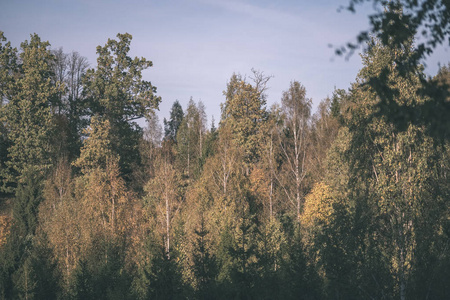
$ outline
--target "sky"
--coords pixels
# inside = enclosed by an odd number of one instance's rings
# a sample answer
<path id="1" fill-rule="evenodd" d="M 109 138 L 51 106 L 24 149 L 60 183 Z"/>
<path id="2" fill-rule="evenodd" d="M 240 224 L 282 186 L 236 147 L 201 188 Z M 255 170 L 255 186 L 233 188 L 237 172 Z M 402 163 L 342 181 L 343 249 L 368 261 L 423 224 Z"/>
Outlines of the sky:
<path id="1" fill-rule="evenodd" d="M 234 72 L 250 78 L 252 68 L 272 77 L 268 83 L 267 98 L 269 107 L 274 103 L 279 103 L 283 92 L 288 89 L 291 81 L 297 80 L 306 87 L 307 97 L 312 99 L 314 108 L 337 88 L 348 89 L 362 66 L 358 53 L 347 59 L 335 55 L 330 45 L 339 46 L 353 40 L 359 32 L 369 28 L 367 15 L 374 11 L 370 5 L 360 6 L 355 14 L 344 10 L 338 12 L 339 7 L 348 4 L 348 0 L 316 0 L 312 1 L 278 0 L 111 0 L 97 1 L 93 0 L 0 0 L 0 29 L 16 48 L 33 33 L 50 42 L 52 50 L 62 47 L 65 53 L 76 51 L 87 58 L 92 68 L 96 67 L 96 46 L 105 44 L 109 38 L 116 38 L 117 33 L 130 33 L 133 37 L 131 44 L 130 56 L 144 57 L 153 62 L 153 67 L 144 71 L 143 77 L 157 87 L 157 95 L 163 97 L 158 114 L 161 121 L 169 116 L 170 108 L 177 99 L 185 110 L 190 97 L 196 102 L 201 100 L 205 105 L 209 121 L 213 115 L 217 123 L 220 119 L 220 104 L 226 100 L 223 94 L 229 79 Z M 439 64 L 446 65 L 449 61 L 448 47 L 440 47 L 427 61 L 426 73 L 431 76 L 436 74 Z"/>

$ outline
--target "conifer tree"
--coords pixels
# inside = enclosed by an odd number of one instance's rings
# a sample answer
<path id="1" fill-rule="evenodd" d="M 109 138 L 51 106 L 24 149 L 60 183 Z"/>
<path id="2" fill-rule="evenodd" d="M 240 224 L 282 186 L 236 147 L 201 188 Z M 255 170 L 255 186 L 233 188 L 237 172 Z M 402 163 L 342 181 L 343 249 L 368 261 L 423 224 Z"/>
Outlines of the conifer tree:
<path id="1" fill-rule="evenodd" d="M 8 149 L 11 147 L 7 129 L 4 121 L 6 112 L 5 107 L 6 103 L 13 93 L 14 74 L 18 74 L 17 49 L 12 47 L 10 41 L 9 43 L 1 30 L 0 32 L 0 121 L 1 119 L 0 125 L 0 193 L 11 189 L 8 183 L 8 168 L 6 163 L 8 159 Z"/>
<path id="2" fill-rule="evenodd" d="M 201 216 L 200 221 L 200 226 L 198 230 L 195 230 L 196 240 L 194 240 L 193 259 L 193 272 L 197 282 L 196 290 L 198 299 L 209 299 L 215 296 L 215 282 L 217 274 L 217 265 L 215 256 L 208 248 L 206 237 L 209 233 L 209 232 L 206 228 L 204 216 L 204 212 L 200 212 Z"/>
<path id="3" fill-rule="evenodd" d="M 178 130 L 181 124 L 184 117 L 184 113 L 182 108 L 178 100 L 176 100 L 173 104 L 170 113 L 170 118 L 168 122 L 165 118 L 164 121 L 164 138 L 165 140 L 169 140 L 176 143 L 177 141 L 177 136 Z"/>
<path id="4" fill-rule="evenodd" d="M 20 71 L 16 78 L 10 85 L 7 104 L 4 108 L 5 112 L 3 117 L 11 144 L 8 150 L 8 160 L 7 165 L 10 169 L 9 180 L 15 182 L 21 182 L 24 178 L 24 172 L 44 172 L 49 169 L 52 157 L 52 151 L 50 140 L 53 130 L 53 126 L 50 100 L 59 90 L 51 83 L 51 69 L 50 65 L 54 59 L 50 51 L 48 42 L 43 42 L 36 34 L 31 36 L 30 42 L 26 41 L 21 44 L 22 51 L 19 55 L 21 60 Z"/>

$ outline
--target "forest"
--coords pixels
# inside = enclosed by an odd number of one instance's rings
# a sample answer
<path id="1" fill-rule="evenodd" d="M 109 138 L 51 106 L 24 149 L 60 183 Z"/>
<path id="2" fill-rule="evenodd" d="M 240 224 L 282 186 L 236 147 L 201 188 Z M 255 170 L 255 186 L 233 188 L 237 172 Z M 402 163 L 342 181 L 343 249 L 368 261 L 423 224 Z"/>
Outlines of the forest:
<path id="1" fill-rule="evenodd" d="M 268 107 L 266 93 L 271 77 L 255 69 L 247 76 L 236 72 L 225 82 L 220 121 L 207 123 L 205 104 L 192 98 L 184 109 L 177 100 L 172 105 L 169 118 L 160 122 L 157 109 L 162 100 L 152 83 L 143 79 L 142 72 L 153 65 L 149 59 L 129 56 L 132 38 L 128 33 L 118 35 L 97 48 L 97 65 L 91 68 L 85 56 L 54 49 L 34 33 L 16 49 L 0 30 L 0 299 L 450 299 L 450 117 L 450 65 L 442 67 L 434 77 L 427 77 L 422 66 L 417 64 L 415 42 L 412 36 L 399 42 L 370 37 L 361 56 L 363 65 L 349 90 L 335 89 L 329 98 L 321 100 L 315 112 L 306 87 L 298 81 L 287 82 L 280 102 Z"/>

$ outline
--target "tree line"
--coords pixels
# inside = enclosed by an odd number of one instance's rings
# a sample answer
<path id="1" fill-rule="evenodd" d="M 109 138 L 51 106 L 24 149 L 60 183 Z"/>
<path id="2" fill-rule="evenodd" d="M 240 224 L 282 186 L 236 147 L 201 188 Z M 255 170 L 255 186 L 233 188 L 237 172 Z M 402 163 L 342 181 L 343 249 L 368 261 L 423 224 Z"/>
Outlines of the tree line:
<path id="1" fill-rule="evenodd" d="M 128 34 L 119 34 L 97 49 L 97 67 L 90 68 L 86 59 L 78 54 L 54 50 L 35 33 L 16 50 L 0 32 L 1 149 L 0 299 L 403 299 L 444 299 L 449 297 L 450 271 L 449 239 L 450 229 L 450 148 L 447 131 L 433 128 L 432 116 L 418 109 L 449 101 L 450 69 L 443 66 L 434 78 L 426 78 L 421 67 L 405 74 L 396 62 L 414 55 L 413 39 L 387 45 L 374 38 L 362 56 L 363 65 L 349 91 L 336 89 L 330 97 L 321 101 L 315 113 L 306 89 L 299 81 L 291 81 L 279 102 L 268 108 L 266 92 L 271 77 L 255 69 L 249 77 L 234 73 L 227 81 L 219 124 L 208 124 L 204 104 L 191 99 L 185 109 L 175 100 L 162 129 L 156 112 L 161 100 L 152 84 L 142 78 L 142 71 L 153 65 L 149 60 L 128 56 L 132 37 Z M 386 117 L 383 97 L 372 81 L 381 77 L 397 110 Z M 433 96 L 423 92 L 423 82 L 433 83 L 436 90 Z M 146 129 L 136 123 L 139 118 L 146 118 Z"/>

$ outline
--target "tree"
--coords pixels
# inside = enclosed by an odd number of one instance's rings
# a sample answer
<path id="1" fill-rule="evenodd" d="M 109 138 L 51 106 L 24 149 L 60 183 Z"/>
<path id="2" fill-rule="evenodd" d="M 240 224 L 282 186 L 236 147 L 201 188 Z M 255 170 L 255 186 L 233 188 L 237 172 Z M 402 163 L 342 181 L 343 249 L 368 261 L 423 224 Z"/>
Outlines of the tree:
<path id="1" fill-rule="evenodd" d="M 222 118 L 221 123 L 226 124 L 231 128 L 233 139 L 239 147 L 241 147 L 247 164 L 256 162 L 260 156 L 259 150 L 261 141 L 264 134 L 264 125 L 267 118 L 267 114 L 265 108 L 266 101 L 261 91 L 254 87 L 250 84 L 245 82 L 240 75 L 233 74 L 227 86 L 227 90 L 223 92 L 226 97 L 225 103 L 221 106 L 222 112 Z M 247 165 L 247 173 L 249 173 L 249 168 Z"/>
<path id="2" fill-rule="evenodd" d="M 141 160 L 141 165 L 136 165 L 133 171 L 133 179 L 132 186 L 134 190 L 143 193 L 143 188 L 154 175 L 155 171 L 154 162 L 161 148 L 163 135 L 162 127 L 160 123 L 157 114 L 147 118 L 147 126 L 144 130 L 144 133 L 139 145 L 139 149 Z"/>
<path id="3" fill-rule="evenodd" d="M 280 145 L 285 162 L 286 174 L 287 180 L 281 183 L 288 199 L 295 208 L 297 217 L 300 217 L 303 194 L 302 187 L 307 171 L 307 159 L 308 135 L 311 112 L 311 99 L 306 98 L 306 89 L 299 82 L 295 81 L 291 83 L 289 90 L 283 93 L 282 102 L 282 107 L 284 123 L 279 132 L 281 136 L 280 141 Z M 289 184 L 290 181 L 294 183 L 292 188 Z"/>
<path id="4" fill-rule="evenodd" d="M 448 1 L 436 0 L 400 0 L 394 1 L 372 0 L 368 1 L 358 0 L 350 0 L 348 10 L 354 12 L 357 5 L 366 2 L 372 2 L 377 11 L 369 17 L 371 28 L 367 31 L 363 31 L 358 35 L 356 44 L 350 43 L 336 50 L 339 55 L 348 52 L 350 56 L 360 45 L 366 46 L 366 50 L 370 51 L 372 46 L 371 39 L 375 38 L 384 46 L 397 49 L 397 55 L 393 58 L 396 65 L 396 75 L 407 78 L 412 74 L 421 74 L 422 64 L 426 63 L 427 56 L 431 55 L 437 46 L 450 41 L 448 38 L 450 33 L 450 9 Z M 391 74 L 391 69 L 386 67 L 375 77 L 371 77 L 365 84 L 370 85 L 380 97 L 378 105 L 379 110 L 375 114 L 389 118 L 399 130 L 405 130 L 410 122 L 420 126 L 425 125 L 430 134 L 442 141 L 448 140 L 449 136 L 442 132 L 441 128 L 447 128 L 448 122 L 447 116 L 450 109 L 450 103 L 439 96 L 446 88 L 427 80 L 424 75 L 418 76 L 423 86 L 416 92 L 425 97 L 435 98 L 435 102 L 425 102 L 413 107 L 395 101 L 395 95 L 399 92 L 394 86 L 385 83 Z M 415 36 L 420 36 L 420 41 L 417 39 L 414 51 L 402 51 L 404 44 L 410 42 Z"/>
<path id="5" fill-rule="evenodd" d="M 8 101 L 4 108 L 3 122 L 5 122 L 9 139 L 11 143 L 7 153 L 9 158 L 7 165 L 10 170 L 8 181 L 22 182 L 24 172 L 45 172 L 49 168 L 52 157 L 52 148 L 49 142 L 53 131 L 53 125 L 50 101 L 59 90 L 51 82 L 51 64 L 54 58 L 48 49 L 49 43 L 43 42 L 36 34 L 31 36 L 30 42 L 26 41 L 21 44 L 22 51 L 20 55 L 20 72 L 10 86 Z"/>
<path id="6" fill-rule="evenodd" d="M 249 296 L 258 292 L 255 288 L 259 275 L 257 271 L 259 254 L 257 251 L 258 238 L 257 231 L 257 221 L 256 214 L 249 199 L 236 199 L 238 203 L 236 215 L 237 219 L 234 225 L 233 231 L 234 242 L 232 247 L 228 250 L 233 261 L 231 277 L 232 282 L 236 291 L 236 297 L 242 299 L 248 298 Z"/>
<path id="7" fill-rule="evenodd" d="M 38 232 L 38 222 L 37 213 L 39 205 L 43 201 L 42 192 L 42 175 L 38 173 L 27 173 L 23 174 L 23 181 L 16 187 L 13 211 L 13 222 L 10 233 L 7 237 L 7 242 L 2 251 L 2 256 L 0 260 L 1 281 L 0 290 L 2 297 L 8 298 L 15 298 L 56 299 L 59 293 L 59 270 L 54 260 L 52 251 L 48 246 L 45 236 L 41 236 Z"/>
<path id="8" fill-rule="evenodd" d="M 177 140 L 177 146 L 178 150 L 177 155 L 181 169 L 186 171 L 184 171 L 188 178 L 196 178 L 199 176 L 201 169 L 201 160 L 203 152 L 203 142 L 206 129 L 206 118 L 203 104 L 199 101 L 198 107 L 194 102 L 192 98 L 191 98 L 185 115 L 179 127 L 176 140 Z"/>
<path id="9" fill-rule="evenodd" d="M 185 291 L 177 261 L 175 257 L 169 258 L 163 246 L 157 253 L 156 252 L 152 261 L 151 269 L 148 275 L 149 275 L 148 295 L 148 299 L 184 299 L 186 295 L 184 293 Z"/>
<path id="10" fill-rule="evenodd" d="M 107 260 L 103 259 L 104 253 L 98 252 L 92 252 L 86 257 L 82 259 L 74 273 L 73 287 L 71 296 L 75 299 L 136 299 L 132 292 L 131 285 L 131 279 L 126 269 L 124 269 L 124 254 L 121 249 L 117 249 L 117 245 L 111 244 L 105 249 L 101 249 L 106 251 Z"/>
<path id="11" fill-rule="evenodd" d="M 120 175 L 117 155 L 113 152 L 110 140 L 110 128 L 109 121 L 93 117 L 90 126 L 86 131 L 88 137 L 85 141 L 79 159 L 72 164 L 81 169 L 82 175 L 76 179 L 75 191 L 76 203 L 67 199 L 65 204 L 57 206 L 57 210 L 50 212 L 49 223 L 46 228 L 53 234 L 53 246 L 57 249 L 59 254 L 63 254 L 59 259 L 65 261 L 66 255 L 60 252 L 61 247 L 72 253 L 69 258 L 75 257 L 77 262 L 85 260 L 89 268 L 81 273 L 89 272 L 93 276 L 94 298 L 110 297 L 117 292 L 122 298 L 129 293 L 130 285 L 125 254 L 134 237 L 134 224 L 137 225 L 132 212 L 134 203 L 132 195 L 128 190 L 124 180 Z M 63 224 L 59 223 L 60 215 L 70 212 L 75 205 L 75 217 L 79 217 L 74 228 L 65 229 Z M 75 249 L 67 249 L 64 244 L 70 239 Z M 76 233 L 75 237 L 71 236 L 73 229 Z M 50 203 L 55 200 L 49 198 Z M 63 239 L 57 239 L 62 235 Z M 73 273 L 71 269 L 67 273 Z M 112 280 L 108 280 L 109 275 Z"/>
<path id="12" fill-rule="evenodd" d="M 52 251 L 47 246 L 45 239 L 39 238 L 34 243 L 32 249 L 28 249 L 32 253 L 26 253 L 25 261 L 13 276 L 15 286 L 16 296 L 20 299 L 57 299 L 60 295 L 59 269 L 52 255 Z"/>
<path id="13" fill-rule="evenodd" d="M 69 54 L 63 52 L 62 48 L 52 51 L 55 57 L 55 59 L 51 66 L 52 68 L 52 81 L 55 86 L 59 87 L 59 91 L 52 100 L 52 110 L 57 123 L 57 133 L 53 143 L 59 145 L 58 153 L 62 156 L 66 155 L 71 162 L 79 153 L 81 146 L 81 135 L 82 131 L 87 125 L 86 117 L 88 113 L 84 97 L 82 95 L 82 79 L 88 67 L 87 58 L 80 56 L 76 51 Z"/>
<path id="14" fill-rule="evenodd" d="M 197 290 L 198 299 L 209 299 L 215 295 L 215 282 L 217 274 L 217 265 L 215 255 L 211 253 L 208 248 L 206 236 L 210 233 L 206 228 L 204 214 L 205 213 L 201 212 L 199 229 L 195 231 L 196 238 L 192 256 L 193 254 L 193 264 L 192 269 L 197 282 Z"/>
<path id="15" fill-rule="evenodd" d="M 131 173 L 133 163 L 139 163 L 138 146 L 139 140 L 142 135 L 141 129 L 136 122 L 137 119 L 149 116 L 157 108 L 162 98 L 155 96 L 156 88 L 148 81 L 142 80 L 142 71 L 152 66 L 152 62 L 145 59 L 136 57 L 132 59 L 128 54 L 132 37 L 129 33 L 117 35 L 118 40 L 109 39 L 104 47 L 97 46 L 97 69 L 87 69 L 83 82 L 83 92 L 89 103 L 91 115 L 97 115 L 110 122 L 111 130 L 111 149 L 120 156 L 119 166 L 125 178 Z"/>
<path id="16" fill-rule="evenodd" d="M 178 174 L 166 157 L 160 156 L 155 163 L 155 177 L 150 180 L 147 185 L 146 190 L 148 194 L 148 200 L 150 204 L 156 211 L 157 218 L 158 222 L 161 226 L 159 230 L 164 241 L 164 247 L 167 258 L 170 259 L 171 254 L 172 238 L 173 234 L 172 230 L 172 221 L 177 211 L 179 210 L 180 202 L 178 191 L 179 185 L 178 180 L 179 182 Z"/>
<path id="17" fill-rule="evenodd" d="M 9 43 L 1 30 L 0 32 L 0 121 L 0 175 L 1 187 L 0 189 L 1 193 L 10 189 L 8 185 L 8 169 L 6 163 L 8 159 L 8 150 L 11 145 L 8 136 L 8 132 L 4 122 L 5 115 L 4 102 L 11 97 L 14 80 L 14 74 L 18 74 L 18 65 L 17 58 L 18 60 L 17 49 L 12 47 L 10 41 Z"/>
<path id="18" fill-rule="evenodd" d="M 342 47 L 336 50 L 338 54 L 344 53 L 348 51 L 352 53 L 358 45 L 363 45 L 370 40 L 371 37 L 376 37 L 385 47 L 393 41 L 395 45 L 402 45 L 417 33 L 424 37 L 423 41 L 417 45 L 418 52 L 412 57 L 411 66 L 417 66 L 420 60 L 431 54 L 438 45 L 445 43 L 450 33 L 450 8 L 448 2 L 439 0 L 435 1 L 425 0 L 421 1 L 407 0 L 386 1 L 378 0 L 350 0 L 349 4 L 346 8 L 351 12 L 355 12 L 357 6 L 365 2 L 372 2 L 376 12 L 369 16 L 370 24 L 370 30 L 360 32 L 357 38 L 357 45 L 350 43 L 345 47 Z M 384 12 L 380 7 L 380 5 L 386 7 Z"/>
<path id="19" fill-rule="evenodd" d="M 65 88 L 64 86 L 66 77 L 67 59 L 67 55 L 64 53 L 62 47 L 57 50 L 52 50 L 51 52 L 54 58 L 50 65 L 52 72 L 52 84 L 58 87 L 58 92 L 51 101 L 53 110 L 55 114 L 61 114 L 63 109 L 63 99 L 65 92 Z"/>
<path id="20" fill-rule="evenodd" d="M 184 113 L 182 108 L 177 99 L 173 104 L 170 113 L 170 119 L 168 122 L 165 118 L 164 121 L 164 133 L 165 131 L 164 138 L 166 140 L 170 140 L 174 142 L 177 142 L 177 133 L 180 126 L 184 117 Z"/>
<path id="21" fill-rule="evenodd" d="M 67 160 L 61 159 L 45 182 L 43 193 L 44 199 L 39 207 L 39 226 L 40 234 L 46 237 L 48 241 L 48 246 L 51 250 L 61 272 L 63 285 L 67 290 L 74 270 L 77 266 L 78 262 L 81 257 L 83 247 L 82 243 L 83 239 L 80 236 L 82 232 L 81 215 L 84 213 L 81 201 L 75 198 L 75 181 L 72 175 L 71 167 Z"/>
<path id="22" fill-rule="evenodd" d="M 283 289 L 288 283 L 283 281 L 282 275 L 284 270 L 283 269 L 287 254 L 287 239 L 281 223 L 278 219 L 273 216 L 263 224 L 259 225 L 260 237 L 258 240 L 258 247 L 257 251 L 259 258 L 258 267 L 259 277 L 257 284 L 257 294 L 260 298 L 269 299 L 282 298 L 284 293 Z"/>
<path id="23" fill-rule="evenodd" d="M 266 133 L 261 146 L 262 153 L 260 161 L 254 166 L 250 178 L 257 199 L 262 202 L 267 219 L 270 219 L 285 209 L 285 203 L 280 200 L 285 198 L 285 194 L 276 178 L 279 179 L 280 167 L 282 163 L 282 159 L 280 143 L 280 137 L 278 133 L 278 130 L 282 123 L 282 117 L 281 110 L 278 104 L 274 104 L 268 113 L 268 117 L 266 123 Z"/>
<path id="24" fill-rule="evenodd" d="M 338 155 L 331 153 L 334 164 L 342 164 L 337 168 L 329 168 L 335 178 L 331 189 L 344 192 L 338 198 L 348 199 L 348 212 L 337 210 L 336 223 L 330 224 L 327 245 L 334 244 L 339 251 L 329 257 L 328 262 L 338 261 L 341 256 L 342 265 L 331 264 L 328 273 L 342 270 L 346 273 L 356 274 L 356 278 L 347 278 L 347 281 L 360 282 L 362 286 L 361 291 L 372 297 L 380 297 L 380 291 L 401 299 L 412 298 L 413 274 L 425 272 L 418 263 L 419 257 L 431 263 L 435 254 L 431 251 L 433 243 L 440 244 L 438 252 L 443 251 L 441 241 L 442 235 L 431 223 L 443 224 L 442 206 L 445 202 L 441 196 L 444 191 L 439 183 L 446 180 L 436 171 L 441 164 L 436 145 L 441 144 L 428 135 L 426 125 L 420 125 L 410 120 L 399 127 L 392 118 L 376 113 L 380 102 L 384 101 L 372 86 L 364 84 L 388 69 L 385 85 L 398 92 L 391 95 L 394 102 L 408 109 L 437 101 L 420 95 L 417 91 L 421 89 L 421 73 L 410 73 L 407 77 L 398 75 L 400 66 L 395 62 L 399 55 L 406 56 L 412 52 L 412 40 L 404 44 L 401 51 L 395 47 L 388 47 L 375 40 L 367 52 L 363 56 L 363 67 L 352 90 L 348 104 L 348 114 L 344 115 L 345 126 L 335 144 L 340 150 Z M 346 226 L 351 234 L 342 231 Z M 343 138 L 343 132 L 347 130 L 347 137 Z M 428 269 L 430 276 L 434 272 Z M 343 239 L 346 244 L 340 244 Z"/>
<path id="25" fill-rule="evenodd" d="M 316 113 L 312 117 L 311 122 L 310 143 L 308 161 L 308 165 L 313 166 L 309 170 L 314 183 L 320 181 L 326 173 L 326 160 L 327 154 L 338 132 L 340 125 L 341 114 L 340 109 L 344 109 L 346 98 L 346 92 L 343 90 L 335 90 L 331 99 L 327 98 L 320 102 Z"/>
<path id="26" fill-rule="evenodd" d="M 285 219 L 283 223 L 284 235 L 286 239 L 287 246 L 285 251 L 288 253 L 283 258 L 281 266 L 281 281 L 280 294 L 287 299 L 298 299 L 299 297 L 303 299 L 326 299 L 325 294 L 320 290 L 323 286 L 323 282 L 320 277 L 313 260 L 308 257 L 307 252 L 309 250 L 303 242 L 303 236 L 301 232 L 301 228 L 297 222 L 293 222 L 289 219 Z"/>
<path id="27" fill-rule="evenodd" d="M 129 195 L 124 182 L 120 175 L 118 162 L 119 158 L 113 152 L 110 140 L 111 135 L 109 122 L 108 120 L 102 121 L 94 117 L 91 120 L 91 127 L 85 132 L 90 136 L 85 141 L 79 158 L 74 163 L 75 166 L 80 167 L 86 181 L 83 193 L 83 199 L 85 207 L 93 209 L 89 217 L 92 217 L 93 227 L 100 226 L 104 232 L 111 232 L 112 236 L 120 235 L 125 228 L 126 221 L 123 216 L 128 206 Z"/>
<path id="28" fill-rule="evenodd" d="M 117 159 L 117 156 L 113 152 L 110 139 L 111 137 L 111 129 L 110 122 L 97 117 L 92 117 L 90 127 L 85 130 L 85 134 L 89 137 L 85 141 L 79 158 L 72 164 L 81 169 L 82 173 L 86 174 L 96 169 L 106 169 L 108 159 Z"/>
<path id="29" fill-rule="evenodd" d="M 10 95 L 11 89 L 11 84 L 13 83 L 14 79 L 13 75 L 18 72 L 17 49 L 12 47 L 10 41 L 9 43 L 1 30 L 0 33 L 0 104 L 3 105 L 3 101 L 8 99 Z M 4 44 L 2 43 L 7 42 Z"/>
<path id="30" fill-rule="evenodd" d="M 216 146 L 215 155 L 209 159 L 209 165 L 207 161 L 205 168 L 205 172 L 207 172 L 212 180 L 218 188 L 220 194 L 225 197 L 228 195 L 229 190 L 228 186 L 234 174 L 238 172 L 238 162 L 242 156 L 232 139 L 232 133 L 229 125 L 226 124 L 220 128 L 220 131 Z"/>

